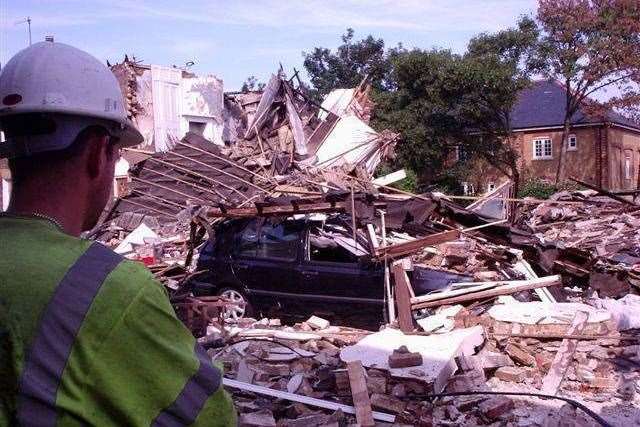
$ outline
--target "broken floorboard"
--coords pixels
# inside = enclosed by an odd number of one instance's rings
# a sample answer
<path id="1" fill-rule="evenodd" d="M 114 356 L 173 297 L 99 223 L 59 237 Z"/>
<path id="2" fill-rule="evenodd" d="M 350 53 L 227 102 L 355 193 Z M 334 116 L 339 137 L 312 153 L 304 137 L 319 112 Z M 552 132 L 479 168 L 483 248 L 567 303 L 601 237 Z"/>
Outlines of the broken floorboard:
<path id="1" fill-rule="evenodd" d="M 568 367 L 573 358 L 575 350 L 578 344 L 578 340 L 565 338 L 562 342 L 547 374 L 543 379 L 542 392 L 545 394 L 555 395 L 564 377 Z M 590 314 L 582 311 L 577 311 L 570 328 L 567 333 L 569 335 L 579 335 L 584 329 Z"/>
<path id="2" fill-rule="evenodd" d="M 375 425 L 372 413 L 371 403 L 368 392 L 364 369 L 360 361 L 352 361 L 347 363 L 347 368 L 352 396 L 356 414 L 356 419 L 359 425 L 365 427 L 369 427 Z"/>
<path id="3" fill-rule="evenodd" d="M 263 395 L 269 396 L 294 402 L 299 402 L 308 405 L 333 410 L 341 410 L 342 412 L 356 415 L 355 407 L 326 400 L 319 399 L 297 394 L 286 392 L 252 384 L 245 383 L 227 378 L 223 378 L 223 384 L 228 387 Z M 390 414 L 374 411 L 372 411 L 372 417 L 376 420 L 391 423 L 395 422 L 395 416 Z"/>
<path id="4" fill-rule="evenodd" d="M 551 286 L 560 285 L 562 282 L 560 275 L 555 275 L 529 280 L 502 281 L 490 282 L 478 282 L 477 285 L 485 290 L 469 289 L 462 289 L 454 291 L 444 292 L 434 295 L 428 295 L 421 297 L 416 297 L 411 300 L 413 310 L 438 306 L 455 304 L 463 302 L 478 300 L 516 293 L 522 291 Z M 453 296 L 450 295 L 455 292 Z"/>

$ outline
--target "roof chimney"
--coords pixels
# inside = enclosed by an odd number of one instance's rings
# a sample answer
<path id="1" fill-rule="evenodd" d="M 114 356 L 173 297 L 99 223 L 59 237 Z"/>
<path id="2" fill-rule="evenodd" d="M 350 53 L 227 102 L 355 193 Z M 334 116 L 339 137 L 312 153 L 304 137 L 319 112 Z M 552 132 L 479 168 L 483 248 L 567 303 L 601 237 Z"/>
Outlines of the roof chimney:
<path id="1" fill-rule="evenodd" d="M 54 36 L 52 35 L 47 35 L 49 36 L 45 36 L 45 41 L 48 42 L 54 42 Z"/>

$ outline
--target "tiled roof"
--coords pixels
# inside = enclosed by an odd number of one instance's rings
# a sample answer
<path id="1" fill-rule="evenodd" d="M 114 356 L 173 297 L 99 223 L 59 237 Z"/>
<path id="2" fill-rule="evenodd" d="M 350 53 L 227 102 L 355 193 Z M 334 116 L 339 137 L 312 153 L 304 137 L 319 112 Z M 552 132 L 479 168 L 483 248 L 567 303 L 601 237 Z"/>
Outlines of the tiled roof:
<path id="1" fill-rule="evenodd" d="M 566 109 L 565 100 L 565 88 L 557 82 L 552 80 L 541 80 L 535 82 L 520 93 L 519 98 L 511 112 L 511 125 L 514 130 L 528 128 L 562 126 Z M 613 111 L 609 111 L 606 115 L 606 121 L 634 128 L 640 131 L 640 124 L 634 122 Z M 571 124 L 580 124 L 599 123 L 603 121 L 602 117 L 587 116 L 583 111 L 578 111 L 571 120 Z"/>

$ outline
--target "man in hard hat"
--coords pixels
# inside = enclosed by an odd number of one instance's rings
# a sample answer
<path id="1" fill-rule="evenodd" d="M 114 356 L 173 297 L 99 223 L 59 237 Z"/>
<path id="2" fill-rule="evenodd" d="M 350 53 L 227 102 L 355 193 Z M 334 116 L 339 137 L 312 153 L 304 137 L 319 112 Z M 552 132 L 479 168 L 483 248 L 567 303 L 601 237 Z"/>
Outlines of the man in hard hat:
<path id="1" fill-rule="evenodd" d="M 119 86 L 110 70 L 89 54 L 64 44 L 43 41 L 20 52 L 10 60 L 0 74 L 0 127 L 7 141 L 0 143 L 0 157 L 8 158 L 13 181 L 12 196 L 8 212 L 0 215 L 0 425 L 47 426 L 122 426 L 235 425 L 236 414 L 228 395 L 223 391 L 221 372 L 211 364 L 211 360 L 175 315 L 162 288 L 141 264 L 126 260 L 100 244 L 77 238 L 81 232 L 94 226 L 111 193 L 115 165 L 121 148 L 143 142 L 137 128 L 127 119 Z"/>

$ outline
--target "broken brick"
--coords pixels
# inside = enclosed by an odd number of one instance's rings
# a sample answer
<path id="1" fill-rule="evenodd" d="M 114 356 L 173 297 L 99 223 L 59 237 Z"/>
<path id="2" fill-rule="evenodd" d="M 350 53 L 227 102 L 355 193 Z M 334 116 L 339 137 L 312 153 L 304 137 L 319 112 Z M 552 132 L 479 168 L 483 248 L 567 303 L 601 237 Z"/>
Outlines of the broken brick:
<path id="1" fill-rule="evenodd" d="M 482 402 L 478 407 L 481 414 L 488 419 L 493 421 L 499 418 L 506 413 L 514 409 L 515 406 L 513 400 L 508 398 L 504 396 L 496 396 Z"/>

